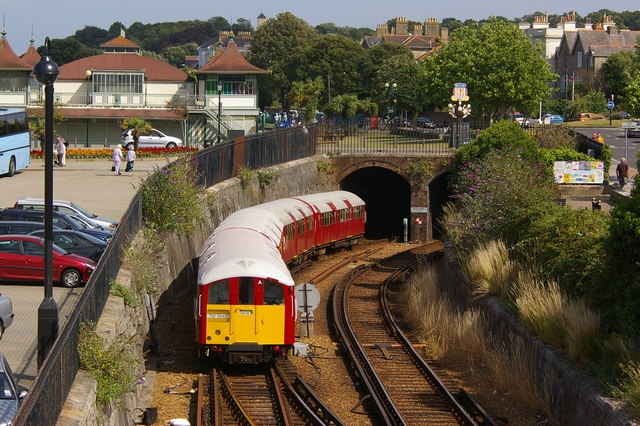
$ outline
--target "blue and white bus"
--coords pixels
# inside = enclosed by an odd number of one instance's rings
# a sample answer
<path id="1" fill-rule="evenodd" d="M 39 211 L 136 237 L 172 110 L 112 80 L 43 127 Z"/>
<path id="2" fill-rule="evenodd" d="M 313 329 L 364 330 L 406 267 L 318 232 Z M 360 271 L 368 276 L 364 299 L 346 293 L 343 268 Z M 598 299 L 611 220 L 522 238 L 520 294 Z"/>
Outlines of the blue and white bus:
<path id="1" fill-rule="evenodd" d="M 13 176 L 17 170 L 21 170 L 29 166 L 30 162 L 30 135 L 26 111 L 25 109 L 15 108 L 0 108 L 0 175 L 4 175 Z"/>

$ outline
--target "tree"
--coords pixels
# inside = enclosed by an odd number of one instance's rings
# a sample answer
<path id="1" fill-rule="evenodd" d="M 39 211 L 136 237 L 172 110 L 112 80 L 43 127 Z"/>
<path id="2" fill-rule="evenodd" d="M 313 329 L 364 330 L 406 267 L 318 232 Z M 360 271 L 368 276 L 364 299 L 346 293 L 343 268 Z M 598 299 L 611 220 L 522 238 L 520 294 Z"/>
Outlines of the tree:
<path id="1" fill-rule="evenodd" d="M 430 104 L 434 107 L 441 108 L 449 103 L 454 83 L 465 82 L 469 90 L 470 102 L 476 111 L 493 119 L 501 117 L 509 110 L 518 110 L 528 115 L 537 110 L 539 100 L 548 98 L 551 92 L 550 85 L 556 78 L 547 62 L 542 58 L 540 46 L 533 46 L 530 40 L 513 24 L 498 19 L 484 24 L 459 28 L 452 36 L 451 42 L 445 45 L 432 57 L 425 59 L 422 63 L 425 75 L 425 90 Z"/>
<path id="2" fill-rule="evenodd" d="M 412 52 L 406 46 L 389 43 L 381 43 L 365 51 L 366 56 L 361 70 L 362 76 L 362 96 L 374 99 L 380 99 L 383 92 L 382 88 L 385 82 L 389 82 L 392 78 L 388 75 L 381 75 L 380 66 L 391 58 L 398 57 L 415 62 Z"/>
<path id="3" fill-rule="evenodd" d="M 378 98 L 386 102 L 385 93 L 383 90 L 385 83 L 396 83 L 397 87 L 395 89 L 398 109 L 402 110 L 406 110 L 409 116 L 414 117 L 423 109 L 424 103 L 424 95 L 422 91 L 422 77 L 420 67 L 414 60 L 403 55 L 397 55 L 388 58 L 379 66 L 374 81 L 379 89 Z"/>
<path id="4" fill-rule="evenodd" d="M 319 77 L 313 80 L 308 80 L 304 82 L 294 82 L 291 90 L 288 95 L 288 99 L 292 106 L 296 107 L 302 110 L 303 120 L 307 122 L 315 120 L 315 115 L 318 108 L 320 98 L 324 85 L 322 78 Z"/>
<path id="5" fill-rule="evenodd" d="M 237 35 L 241 32 L 247 32 L 252 33 L 254 30 L 252 23 L 248 20 L 243 18 L 239 18 L 231 27 L 232 31 Z"/>
<path id="6" fill-rule="evenodd" d="M 350 93 L 360 93 L 362 89 L 361 81 L 365 80 L 360 72 L 366 57 L 365 52 L 359 44 L 350 38 L 336 34 L 318 35 L 292 52 L 287 67 L 290 81 L 314 79 L 319 77 L 326 82 L 330 77 L 330 87 L 332 96 Z M 323 98 L 328 100 L 328 95 Z"/>
<path id="7" fill-rule="evenodd" d="M 377 115 L 377 105 L 369 99 L 361 100 L 355 95 L 352 94 L 340 95 L 332 97 L 331 101 L 327 104 L 325 110 L 330 117 L 340 116 L 344 131 L 347 135 L 355 132 L 357 123 L 353 123 L 353 118 L 358 114 L 362 114 L 368 116 L 372 116 Z"/>
<path id="8" fill-rule="evenodd" d="M 625 104 L 630 114 L 635 117 L 640 117 L 640 72 L 636 72 L 629 80 L 625 88 L 626 98 Z"/>
<path id="9" fill-rule="evenodd" d="M 50 56 L 54 58 L 57 65 L 60 66 L 65 64 L 82 58 L 96 55 L 102 52 L 101 51 L 87 47 L 72 37 L 70 37 L 63 39 L 57 39 L 51 40 Z M 42 54 L 42 47 L 38 47 L 38 52 Z"/>
<path id="10" fill-rule="evenodd" d="M 598 79 L 600 80 L 606 97 L 610 98 L 611 93 L 615 95 L 616 103 L 624 106 L 626 99 L 626 94 L 625 90 L 631 74 L 636 68 L 634 61 L 636 55 L 632 52 L 625 51 L 612 54 L 602 66 L 598 72 Z"/>
<path id="11" fill-rule="evenodd" d="M 137 117 L 130 118 L 124 119 L 120 126 L 124 130 L 128 129 L 132 129 L 137 132 L 138 135 L 145 134 L 149 133 L 152 127 L 151 123 L 141 118 Z M 139 149 L 138 148 L 137 143 L 137 139 L 138 138 L 134 137 L 135 150 Z"/>
<path id="12" fill-rule="evenodd" d="M 284 96 L 293 83 L 289 76 L 292 70 L 287 68 L 291 61 L 291 55 L 305 45 L 318 36 L 314 28 L 301 19 L 289 12 L 279 13 L 275 18 L 268 19 L 255 31 L 249 53 L 249 60 L 252 64 L 261 68 L 270 70 L 271 74 L 260 79 L 261 84 L 259 97 L 263 98 L 263 91 L 271 92 L 271 98 L 280 98 L 284 104 Z"/>

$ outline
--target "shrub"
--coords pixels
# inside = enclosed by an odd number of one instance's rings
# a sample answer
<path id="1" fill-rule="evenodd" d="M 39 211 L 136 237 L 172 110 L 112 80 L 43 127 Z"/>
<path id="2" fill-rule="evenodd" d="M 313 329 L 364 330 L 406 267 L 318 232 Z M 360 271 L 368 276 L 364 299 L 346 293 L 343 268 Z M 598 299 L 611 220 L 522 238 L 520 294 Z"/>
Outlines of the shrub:
<path id="1" fill-rule="evenodd" d="M 80 360 L 80 367 L 86 370 L 97 382 L 97 401 L 103 408 L 112 403 L 120 404 L 122 395 L 133 391 L 135 382 L 137 361 L 135 355 L 133 342 L 120 339 L 108 345 L 95 333 L 95 325 L 82 323 L 79 332 L 78 352 Z"/>
<path id="2" fill-rule="evenodd" d="M 155 172 L 142 182 L 142 210 L 145 221 L 154 229 L 159 232 L 182 232 L 191 233 L 195 228 L 195 221 L 200 220 L 203 215 L 200 203 L 200 199 L 203 192 L 202 188 L 197 186 L 198 173 L 196 167 L 192 165 L 191 156 L 182 156 L 171 164 L 161 168 L 156 168 Z"/>

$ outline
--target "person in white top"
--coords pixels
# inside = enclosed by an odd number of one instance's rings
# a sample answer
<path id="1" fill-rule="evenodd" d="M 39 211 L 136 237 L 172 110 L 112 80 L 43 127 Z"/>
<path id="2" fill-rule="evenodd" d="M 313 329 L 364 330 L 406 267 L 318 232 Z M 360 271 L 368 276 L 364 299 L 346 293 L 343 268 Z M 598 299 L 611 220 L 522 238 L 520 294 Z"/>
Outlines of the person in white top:
<path id="1" fill-rule="evenodd" d="M 63 167 L 65 166 L 66 162 L 66 146 L 64 138 L 60 136 L 58 136 L 55 148 L 57 152 L 57 156 L 58 166 Z"/>
<path id="2" fill-rule="evenodd" d="M 131 145 L 128 150 L 126 154 L 126 159 L 127 163 L 126 165 L 125 172 L 129 172 L 133 171 L 133 169 L 136 157 L 135 149 L 133 145 Z"/>
<path id="3" fill-rule="evenodd" d="M 114 164 L 113 171 L 114 171 L 116 175 L 121 175 L 120 169 L 120 165 L 123 158 L 122 153 L 122 145 L 118 144 L 116 148 L 113 150 L 113 154 L 112 156 Z"/>

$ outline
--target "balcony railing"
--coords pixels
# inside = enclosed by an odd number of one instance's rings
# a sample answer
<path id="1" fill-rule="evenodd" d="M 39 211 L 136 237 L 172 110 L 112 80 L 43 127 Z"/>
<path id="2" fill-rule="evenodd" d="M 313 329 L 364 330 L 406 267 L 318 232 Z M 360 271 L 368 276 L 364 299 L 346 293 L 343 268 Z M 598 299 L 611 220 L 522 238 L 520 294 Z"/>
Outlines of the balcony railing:
<path id="1" fill-rule="evenodd" d="M 190 109 L 205 109 L 206 105 L 205 100 L 205 96 L 189 95 L 163 94 L 100 93 L 58 92 L 54 92 L 54 100 L 56 104 L 63 105 L 67 107 L 87 107 L 110 108 L 168 108 L 171 104 L 176 105 L 183 105 Z M 29 101 L 28 106 L 37 106 L 42 104 L 43 100 L 43 95 L 38 92 L 31 92 L 28 97 Z M 26 93 L 22 98 L 26 99 Z"/>

